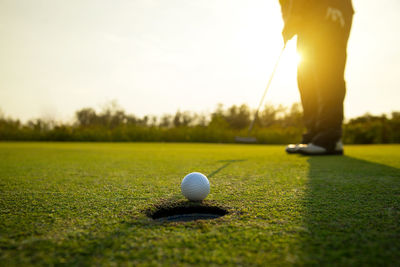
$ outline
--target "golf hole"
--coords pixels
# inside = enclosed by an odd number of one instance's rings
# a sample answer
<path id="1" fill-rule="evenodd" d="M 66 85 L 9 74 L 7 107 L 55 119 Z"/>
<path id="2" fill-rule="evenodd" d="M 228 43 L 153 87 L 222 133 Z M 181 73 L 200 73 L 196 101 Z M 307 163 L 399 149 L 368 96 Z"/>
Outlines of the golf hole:
<path id="1" fill-rule="evenodd" d="M 229 213 L 227 210 L 221 207 L 194 203 L 190 202 L 185 202 L 177 205 L 167 206 L 165 205 L 157 207 L 157 209 L 152 212 L 148 212 L 148 216 L 154 220 L 170 222 L 184 222 L 200 220 L 204 220 L 215 219 L 223 216 Z"/>

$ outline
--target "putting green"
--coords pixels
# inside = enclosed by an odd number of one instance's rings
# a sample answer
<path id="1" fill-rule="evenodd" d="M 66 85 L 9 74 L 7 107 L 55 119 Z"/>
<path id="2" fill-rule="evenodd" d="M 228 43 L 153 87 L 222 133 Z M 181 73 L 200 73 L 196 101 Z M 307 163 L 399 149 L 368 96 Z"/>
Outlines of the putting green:
<path id="1" fill-rule="evenodd" d="M 345 146 L 345 156 L 308 157 L 284 154 L 284 146 L 199 144 L 132 143 L 0 143 L 0 261 L 2 266 L 27 264 L 36 265 L 69 264 L 140 265 L 188 265 L 192 264 L 207 265 L 219 264 L 238 265 L 308 265 L 314 264 L 351 265 L 394 265 L 400 261 L 400 145 Z M 212 190 L 203 205 L 222 207 L 230 212 L 226 215 L 215 219 L 186 222 L 166 222 L 148 218 L 148 213 L 162 207 L 181 205 L 184 199 L 180 192 L 180 182 L 185 175 L 195 170 L 208 176 Z"/>

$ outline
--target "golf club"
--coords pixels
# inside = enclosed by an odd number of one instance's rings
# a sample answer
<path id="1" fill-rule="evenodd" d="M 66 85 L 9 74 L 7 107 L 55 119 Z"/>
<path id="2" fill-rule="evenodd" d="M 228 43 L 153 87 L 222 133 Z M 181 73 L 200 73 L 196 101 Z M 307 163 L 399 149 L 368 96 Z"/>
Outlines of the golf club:
<path id="1" fill-rule="evenodd" d="M 235 141 L 241 143 L 254 143 L 258 141 L 255 137 L 251 137 L 250 135 L 256 120 L 258 116 L 259 111 L 264 101 L 265 96 L 269 88 L 278 66 L 282 55 L 285 49 L 286 45 L 287 44 L 285 44 L 282 49 L 276 62 L 265 89 L 260 102 L 256 111 L 253 119 L 248 129 L 247 137 L 238 137 L 240 136 L 235 137 Z"/>

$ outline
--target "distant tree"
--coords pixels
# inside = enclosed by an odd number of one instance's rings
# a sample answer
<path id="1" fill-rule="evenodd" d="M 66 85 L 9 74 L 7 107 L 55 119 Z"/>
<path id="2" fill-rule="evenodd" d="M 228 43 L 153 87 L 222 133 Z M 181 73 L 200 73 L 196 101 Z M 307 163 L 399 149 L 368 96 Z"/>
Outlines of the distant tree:
<path id="1" fill-rule="evenodd" d="M 27 123 L 27 127 L 37 132 L 44 132 L 48 131 L 53 128 L 51 122 L 48 122 L 41 119 L 35 119 L 33 120 L 29 120 Z"/>
<path id="2" fill-rule="evenodd" d="M 126 115 L 125 119 L 125 123 L 128 125 L 136 125 L 138 121 L 138 119 L 133 115 Z"/>
<path id="3" fill-rule="evenodd" d="M 151 116 L 150 121 L 151 121 L 151 125 L 152 127 L 156 127 L 157 125 L 158 120 L 157 116 Z"/>
<path id="4" fill-rule="evenodd" d="M 400 112 L 392 112 L 391 117 L 389 124 L 392 131 L 392 138 L 391 142 L 394 143 L 400 143 Z"/>
<path id="5" fill-rule="evenodd" d="M 218 104 L 216 109 L 215 110 L 211 115 L 211 119 L 209 124 L 207 125 L 212 128 L 217 128 L 224 129 L 229 128 L 229 123 L 228 123 L 224 114 L 225 113 L 222 104 Z"/>
<path id="6" fill-rule="evenodd" d="M 181 113 L 181 124 L 184 126 L 189 126 L 194 120 L 194 118 L 193 118 L 191 113 L 188 111 L 184 111 L 186 112 Z"/>
<path id="7" fill-rule="evenodd" d="M 276 107 L 272 105 L 267 105 L 269 104 L 265 105 L 263 109 L 259 114 L 257 120 L 258 123 L 256 124 L 260 124 L 261 127 L 269 127 L 277 123 L 278 117 L 278 116 L 280 113 L 285 111 L 285 110 L 282 106 Z"/>
<path id="8" fill-rule="evenodd" d="M 109 114 L 109 123 L 108 127 L 112 129 L 122 125 L 126 123 L 126 116 L 124 111 L 122 110 L 115 110 Z"/>
<path id="9" fill-rule="evenodd" d="M 192 115 L 192 120 L 190 124 L 192 126 L 199 126 L 203 127 L 207 126 L 208 123 L 206 115 L 202 114 L 198 114 L 194 113 L 196 114 Z"/>
<path id="10" fill-rule="evenodd" d="M 345 141 L 348 143 L 366 144 L 381 143 L 388 143 L 393 142 L 393 130 L 390 124 L 389 120 L 386 115 L 376 116 L 367 113 L 365 115 L 352 119 L 345 125 L 344 130 Z"/>
<path id="11" fill-rule="evenodd" d="M 284 115 L 281 120 L 281 125 L 285 127 L 299 127 L 299 128 L 303 127 L 303 116 L 302 109 L 300 103 L 293 103 L 291 107 L 289 112 L 285 112 Z"/>
<path id="12" fill-rule="evenodd" d="M 90 108 L 84 108 L 82 109 L 77 111 L 75 114 L 76 119 L 79 126 L 81 126 L 85 127 L 94 125 L 98 122 L 98 118 L 96 113 L 94 109 Z"/>
<path id="13" fill-rule="evenodd" d="M 182 115 L 180 111 L 178 110 L 175 115 L 173 121 L 173 123 L 174 127 L 178 127 L 181 126 L 181 117 Z"/>
<path id="14" fill-rule="evenodd" d="M 0 118 L 0 140 L 19 140 L 22 133 L 23 124 L 22 124 L 19 119 L 15 120 L 11 118 L 6 118 L 3 113 Z"/>
<path id="15" fill-rule="evenodd" d="M 172 127 L 172 116 L 168 114 L 164 114 L 161 118 L 160 120 L 159 127 L 162 127 L 167 128 Z"/>
<path id="16" fill-rule="evenodd" d="M 145 116 L 141 119 L 138 120 L 137 124 L 141 126 L 148 126 L 149 118 L 149 116 L 145 115 L 147 116 Z"/>
<path id="17" fill-rule="evenodd" d="M 190 125 L 194 120 L 195 115 L 192 115 L 189 111 L 181 112 L 178 110 L 175 115 L 173 121 L 174 128 L 175 127 L 186 126 L 190 126 Z"/>
<path id="18" fill-rule="evenodd" d="M 248 127 L 250 123 L 250 111 L 248 106 L 244 104 L 240 105 L 242 106 L 238 106 L 234 105 L 229 108 L 226 113 L 225 118 L 231 129 L 242 129 Z"/>

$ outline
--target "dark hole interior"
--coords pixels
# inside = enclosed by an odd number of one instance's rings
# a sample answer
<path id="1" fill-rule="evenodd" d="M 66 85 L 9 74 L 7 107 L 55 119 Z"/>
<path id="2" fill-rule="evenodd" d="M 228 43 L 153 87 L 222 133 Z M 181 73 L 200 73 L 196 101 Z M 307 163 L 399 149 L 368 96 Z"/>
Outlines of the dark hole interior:
<path id="1" fill-rule="evenodd" d="M 158 209 L 149 215 L 152 219 L 166 221 L 192 221 L 202 219 L 213 219 L 218 218 L 227 214 L 227 210 L 217 206 L 179 206 L 177 207 L 162 207 Z"/>

